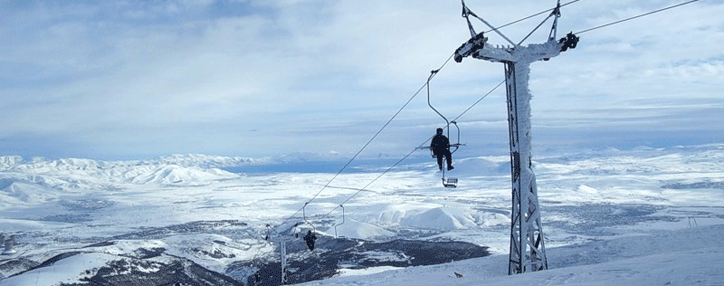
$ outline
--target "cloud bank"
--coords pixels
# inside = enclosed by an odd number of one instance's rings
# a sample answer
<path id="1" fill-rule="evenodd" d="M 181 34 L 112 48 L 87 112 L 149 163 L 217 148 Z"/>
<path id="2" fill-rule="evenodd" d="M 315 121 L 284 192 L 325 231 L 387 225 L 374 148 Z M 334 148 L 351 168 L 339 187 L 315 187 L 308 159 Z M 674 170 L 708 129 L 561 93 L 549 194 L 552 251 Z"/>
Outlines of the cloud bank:
<path id="1" fill-rule="evenodd" d="M 120 159 L 187 153 L 238 156 L 269 156 L 301 151 L 306 152 L 353 154 L 424 84 L 430 70 L 438 68 L 469 35 L 458 3 L 419 1 L 277 1 L 185 1 L 39 2 L 2 1 L 0 35 L 5 40 L 0 45 L 0 147 L 2 155 Z M 724 3 L 702 1 L 676 9 L 582 34 L 578 48 L 549 61 L 532 64 L 534 144 L 542 146 L 591 145 L 600 146 L 670 145 L 723 142 L 724 55 L 718 45 L 724 41 Z M 442 112 L 453 119 L 503 79 L 502 65 L 466 59 L 462 64 L 448 63 L 431 84 L 432 102 Z M 427 139 L 443 121 L 428 108 L 424 89 L 372 145 L 365 154 L 404 154 Z M 585 0 L 563 8 L 559 34 L 574 32 L 671 5 L 673 1 L 603 1 Z M 459 120 L 472 155 L 495 146 L 507 146 L 504 90 L 500 88 Z M 528 0 L 500 3 L 466 1 L 472 10 L 496 26 L 551 8 L 555 3 Z M 510 38 L 521 39 L 544 18 L 540 17 L 502 29 Z M 527 42 L 544 41 L 550 26 L 546 25 Z M 503 44 L 503 40 L 491 33 L 491 42 Z"/>

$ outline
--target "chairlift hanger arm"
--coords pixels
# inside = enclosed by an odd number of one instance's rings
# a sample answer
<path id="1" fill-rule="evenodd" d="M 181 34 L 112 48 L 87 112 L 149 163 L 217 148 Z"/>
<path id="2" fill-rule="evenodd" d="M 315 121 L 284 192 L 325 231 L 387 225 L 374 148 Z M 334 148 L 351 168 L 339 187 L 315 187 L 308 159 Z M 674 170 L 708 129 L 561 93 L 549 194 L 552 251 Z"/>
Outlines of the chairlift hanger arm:
<path id="1" fill-rule="evenodd" d="M 454 124 L 457 130 L 457 143 L 451 144 L 449 144 L 449 147 L 454 147 L 455 149 L 450 153 L 453 153 L 458 150 L 459 147 L 465 145 L 460 143 L 460 129 L 455 120 L 454 120 L 450 122 L 450 123 Z"/>
<path id="2" fill-rule="evenodd" d="M 339 226 L 344 224 L 345 222 L 345 210 L 343 205 L 341 204 L 338 206 L 341 207 L 342 211 L 342 222 L 334 226 L 335 232 L 335 237 L 338 237 L 337 228 Z"/>
<path id="3" fill-rule="evenodd" d="M 449 125 L 450 123 L 447 118 L 443 115 L 436 109 L 432 106 L 430 96 L 430 81 L 439 70 L 432 70 L 430 75 L 428 78 L 426 85 L 427 88 L 428 102 L 429 107 L 433 110 L 441 117 L 446 121 L 446 124 L 448 128 L 448 135 L 449 133 Z"/>
<path id="4" fill-rule="evenodd" d="M 307 224 L 311 225 L 313 229 L 309 231 L 308 232 L 303 238 L 306 244 L 310 251 L 313 251 L 315 247 L 315 243 L 317 239 L 316 234 L 316 229 L 314 225 L 309 222 L 306 218 L 306 210 L 305 212 L 306 207 L 309 203 L 310 202 L 306 202 L 303 208 L 303 216 L 304 220 Z"/>
<path id="5" fill-rule="evenodd" d="M 306 207 L 309 203 L 310 202 L 305 202 L 303 209 L 303 220 L 313 228 L 314 233 L 316 233 L 316 229 L 314 225 L 307 220 L 306 215 Z"/>

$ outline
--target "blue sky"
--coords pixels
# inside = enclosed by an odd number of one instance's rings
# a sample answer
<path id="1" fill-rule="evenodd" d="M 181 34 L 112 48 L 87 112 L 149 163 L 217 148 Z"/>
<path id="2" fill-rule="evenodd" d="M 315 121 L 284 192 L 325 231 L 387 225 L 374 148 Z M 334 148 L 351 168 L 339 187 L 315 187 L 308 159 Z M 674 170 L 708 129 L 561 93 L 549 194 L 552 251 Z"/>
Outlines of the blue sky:
<path id="1" fill-rule="evenodd" d="M 260 157 L 302 152 L 351 156 L 424 84 L 430 70 L 438 68 L 469 36 L 459 1 L 361 1 L 353 0 L 319 1 L 295 0 L 268 1 L 242 0 L 110 1 L 0 1 L 0 137 L 0 155 L 113 159 L 140 159 L 171 154 L 199 153 L 213 155 Z M 582 34 L 579 47 L 547 62 L 533 63 L 530 86 L 533 97 L 533 142 L 537 149 L 592 147 L 670 146 L 724 142 L 724 49 L 724 2 L 703 0 L 683 7 Z M 466 58 L 461 64 L 450 62 L 431 83 L 433 105 L 453 119 L 503 79 L 503 65 Z M 361 155 L 365 157 L 405 154 L 431 136 L 442 121 L 427 105 L 426 94 L 420 94 Z M 498 89 L 459 120 L 467 148 L 459 154 L 466 156 L 504 152 L 507 145 L 504 89 Z M 559 36 L 668 6 L 682 1 L 582 0 L 563 8 Z M 494 25 L 501 25 L 552 7 L 556 1 L 523 0 L 509 1 L 467 0 L 468 7 Z M 520 40 L 546 16 L 539 17 L 502 29 L 511 39 Z M 544 42 L 550 27 L 549 22 L 525 43 Z M 490 42 L 504 44 L 503 40 L 491 33 Z"/>

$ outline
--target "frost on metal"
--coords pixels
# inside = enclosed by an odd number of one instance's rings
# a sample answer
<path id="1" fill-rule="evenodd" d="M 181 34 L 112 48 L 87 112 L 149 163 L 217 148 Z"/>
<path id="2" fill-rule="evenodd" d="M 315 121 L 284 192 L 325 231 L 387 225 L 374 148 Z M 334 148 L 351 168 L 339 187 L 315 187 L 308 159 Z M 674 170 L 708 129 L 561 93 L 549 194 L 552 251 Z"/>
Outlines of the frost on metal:
<path id="1" fill-rule="evenodd" d="M 511 234 L 510 241 L 509 274 L 523 273 L 547 269 L 548 265 L 546 256 L 537 191 L 536 178 L 532 168 L 531 160 L 532 156 L 531 147 L 531 109 L 530 105 L 531 95 L 528 87 L 530 68 L 530 63 L 541 60 L 547 60 L 560 54 L 564 45 L 568 44 L 550 37 L 547 42 L 540 44 L 530 44 L 526 46 L 494 46 L 488 43 L 486 38 L 480 34 L 462 45 L 456 52 L 455 59 L 459 62 L 465 57 L 470 56 L 477 59 L 505 63 L 505 68 L 509 131 L 512 191 Z"/>
<path id="2" fill-rule="evenodd" d="M 483 49 L 479 49 L 471 53 L 471 56 L 478 59 L 496 62 L 504 62 L 531 63 L 535 61 L 551 58 L 559 55 L 561 50 L 562 44 L 552 38 L 548 41 L 541 44 L 530 44 L 526 46 L 517 46 L 513 47 L 507 46 L 494 46 L 488 43 L 485 44 Z"/>

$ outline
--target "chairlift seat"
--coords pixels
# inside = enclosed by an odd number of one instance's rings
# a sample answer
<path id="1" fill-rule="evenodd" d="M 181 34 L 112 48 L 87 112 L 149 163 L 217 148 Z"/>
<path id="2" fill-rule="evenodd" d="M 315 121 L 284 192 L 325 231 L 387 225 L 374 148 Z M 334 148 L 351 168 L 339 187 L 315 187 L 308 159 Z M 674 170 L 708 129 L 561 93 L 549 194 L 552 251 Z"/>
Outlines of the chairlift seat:
<path id="1" fill-rule="evenodd" d="M 445 187 L 452 188 L 456 188 L 458 181 L 458 179 L 456 178 L 446 178 L 448 179 L 443 179 L 443 184 Z"/>

